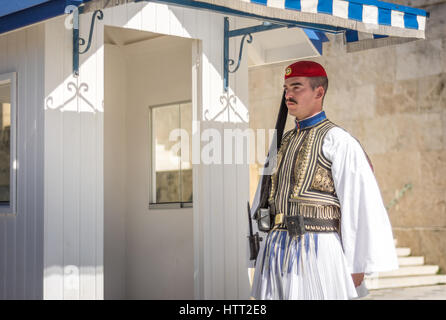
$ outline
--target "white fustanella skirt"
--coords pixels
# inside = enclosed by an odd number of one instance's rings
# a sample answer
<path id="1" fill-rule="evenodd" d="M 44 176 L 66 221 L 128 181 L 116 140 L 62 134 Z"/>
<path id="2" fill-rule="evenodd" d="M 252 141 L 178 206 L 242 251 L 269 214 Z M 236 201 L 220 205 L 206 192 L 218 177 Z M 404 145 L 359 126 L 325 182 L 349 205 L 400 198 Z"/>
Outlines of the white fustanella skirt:
<path id="1" fill-rule="evenodd" d="M 274 229 L 270 232 L 261 246 L 256 262 L 256 266 L 251 296 L 256 299 L 305 300 L 313 300 L 325 299 L 334 300 L 359 298 L 353 282 L 343 251 L 341 242 L 338 233 L 314 233 L 308 232 L 301 236 L 290 239 L 287 230 Z"/>

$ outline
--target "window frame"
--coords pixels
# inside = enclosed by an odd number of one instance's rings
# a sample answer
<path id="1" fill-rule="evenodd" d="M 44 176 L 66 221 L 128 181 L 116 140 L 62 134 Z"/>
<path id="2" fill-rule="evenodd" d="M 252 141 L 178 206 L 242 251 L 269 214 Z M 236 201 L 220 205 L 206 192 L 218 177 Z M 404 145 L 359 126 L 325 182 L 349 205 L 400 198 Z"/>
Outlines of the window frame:
<path id="1" fill-rule="evenodd" d="M 191 99 L 187 100 L 175 101 L 172 102 L 154 105 L 149 105 L 148 110 L 148 115 L 149 131 L 148 129 L 150 146 L 149 149 L 149 181 L 149 209 L 168 209 L 193 208 L 193 201 L 183 202 L 182 201 L 174 202 L 157 203 L 156 200 L 156 163 L 155 159 L 156 155 L 155 144 L 153 140 L 154 136 L 153 115 L 153 109 L 165 107 L 175 105 L 179 105 L 188 103 L 192 104 L 192 100 Z"/>
<path id="2" fill-rule="evenodd" d="M 11 96 L 10 107 L 10 120 L 11 124 L 10 131 L 10 198 L 8 205 L 0 203 L 0 216 L 9 215 L 17 215 L 17 170 L 18 166 L 17 155 L 17 145 L 16 141 L 17 137 L 17 72 L 11 72 L 7 73 L 0 74 L 0 84 L 5 84 L 9 83 L 11 86 L 10 91 L 11 89 L 10 98 Z"/>

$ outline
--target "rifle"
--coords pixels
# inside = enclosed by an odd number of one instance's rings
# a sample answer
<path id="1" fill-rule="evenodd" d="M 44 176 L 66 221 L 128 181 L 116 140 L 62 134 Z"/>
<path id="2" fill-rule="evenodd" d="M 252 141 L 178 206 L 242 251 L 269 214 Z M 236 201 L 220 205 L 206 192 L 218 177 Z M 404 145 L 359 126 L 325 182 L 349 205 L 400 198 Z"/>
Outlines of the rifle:
<path id="1" fill-rule="evenodd" d="M 276 150 L 278 151 L 280 147 L 283 134 L 286 122 L 288 111 L 286 104 L 285 92 L 284 90 L 282 97 L 281 103 L 275 126 L 276 134 Z M 260 202 L 258 207 L 256 211 L 261 208 L 268 208 L 268 199 L 271 188 L 271 179 L 270 175 L 262 175 L 261 180 L 260 178 L 261 185 Z M 269 151 L 267 160 L 264 167 L 268 167 L 270 165 L 271 159 L 269 159 L 270 153 Z"/>
<path id="2" fill-rule="evenodd" d="M 248 212 L 249 228 L 250 232 L 248 236 L 250 249 L 250 260 L 256 260 L 259 251 L 260 245 L 260 241 L 264 240 L 260 237 L 258 231 L 254 236 L 253 231 L 251 218 L 249 200 L 247 206 L 248 208 Z"/>
<path id="3" fill-rule="evenodd" d="M 267 174 L 263 174 L 260 178 L 253 204 L 254 209 L 254 217 L 259 223 L 260 209 L 264 208 L 268 208 L 268 199 L 271 188 L 271 177 Z M 279 150 L 286 122 L 288 111 L 286 104 L 285 92 L 284 90 L 282 97 L 281 103 L 275 126 L 276 132 L 276 150 Z M 249 202 L 248 203 L 248 208 L 250 231 L 249 239 L 251 256 L 250 260 L 255 260 L 257 256 L 259 248 L 258 243 L 256 246 L 256 241 L 260 241 L 263 239 L 259 237 L 257 232 L 255 236 L 253 234 Z M 270 156 L 270 152 L 268 152 L 268 156 L 264 166 L 264 168 L 269 166 L 271 162 Z M 274 216 L 271 216 L 270 222 L 274 222 Z M 272 144 L 270 150 L 274 147 Z"/>

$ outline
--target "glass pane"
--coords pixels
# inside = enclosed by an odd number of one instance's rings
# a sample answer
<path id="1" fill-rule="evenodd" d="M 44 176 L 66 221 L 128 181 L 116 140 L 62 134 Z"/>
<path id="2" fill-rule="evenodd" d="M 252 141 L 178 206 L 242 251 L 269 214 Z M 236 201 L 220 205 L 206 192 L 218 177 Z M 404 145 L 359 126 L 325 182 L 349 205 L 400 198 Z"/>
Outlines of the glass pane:
<path id="1" fill-rule="evenodd" d="M 5 202 L 9 203 L 10 197 L 10 146 L 11 108 L 11 99 L 10 95 L 11 89 L 11 84 L 2 84 L 0 87 L 0 202 Z"/>
<path id="2" fill-rule="evenodd" d="M 180 104 L 180 116 L 181 122 L 180 126 L 187 132 L 187 136 L 183 137 L 188 141 L 182 141 L 182 146 L 187 146 L 188 150 L 181 150 L 181 169 L 180 173 L 181 193 L 181 202 L 192 202 L 192 136 L 192 104 L 190 103 Z"/>
<path id="3" fill-rule="evenodd" d="M 171 131 L 178 128 L 180 120 L 179 104 L 174 105 L 152 108 L 152 118 L 155 159 L 156 189 L 156 203 L 171 202 L 180 202 L 180 152 L 179 148 L 173 148 L 179 141 L 169 141 L 169 136 Z"/>

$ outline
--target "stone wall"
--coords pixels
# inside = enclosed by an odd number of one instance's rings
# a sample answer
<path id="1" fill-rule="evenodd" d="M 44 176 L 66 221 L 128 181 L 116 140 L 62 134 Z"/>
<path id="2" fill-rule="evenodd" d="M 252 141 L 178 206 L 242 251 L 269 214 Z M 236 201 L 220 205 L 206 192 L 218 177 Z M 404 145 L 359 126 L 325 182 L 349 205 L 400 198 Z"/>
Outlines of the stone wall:
<path id="1" fill-rule="evenodd" d="M 446 20 L 446 1 L 418 1 L 418 4 L 431 13 L 427 26 L 427 39 L 414 41 L 404 44 L 347 54 L 341 36 L 329 36 L 331 41 L 325 44 L 323 56 L 313 59 L 325 66 L 329 77 L 329 87 L 323 108 L 331 120 L 343 127 L 360 140 L 372 160 L 385 204 L 390 206 L 388 211 L 398 245 L 412 247 L 412 255 L 424 255 L 428 264 L 438 264 L 446 271 Z M 273 128 L 280 101 L 283 83 L 283 72 L 290 62 L 250 68 L 250 119 L 252 128 Z M 251 200 L 254 194 L 258 179 L 258 168 L 261 164 L 251 165 Z M 396 204 L 390 207 L 392 201 L 407 184 L 413 186 L 402 195 Z M 393 1 L 401 4 L 414 5 L 411 1 Z M 288 119 L 287 129 L 292 128 L 292 119 Z"/>
<path id="2" fill-rule="evenodd" d="M 402 5 L 420 8 L 425 8 L 436 5 L 446 2 L 446 0 L 387 0 L 384 2 L 388 2 Z"/>

